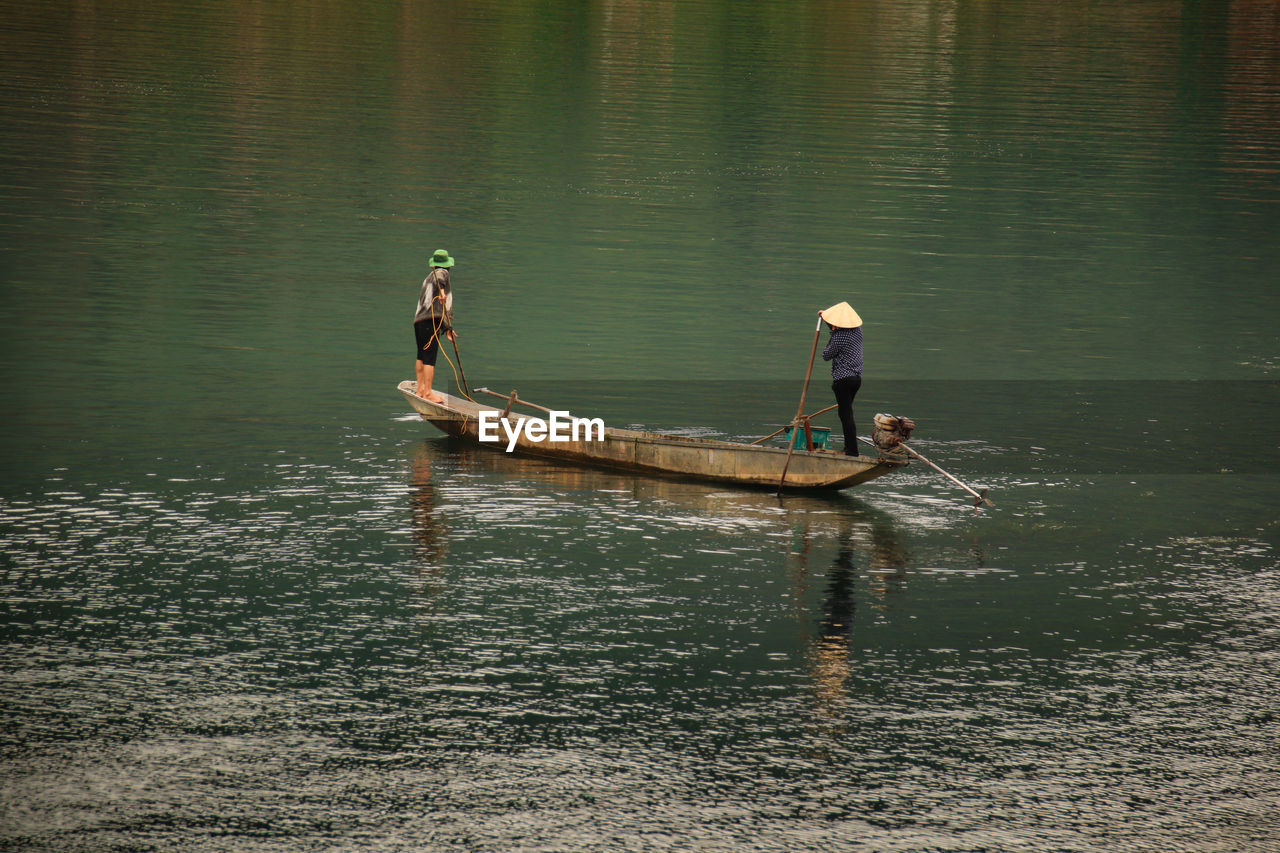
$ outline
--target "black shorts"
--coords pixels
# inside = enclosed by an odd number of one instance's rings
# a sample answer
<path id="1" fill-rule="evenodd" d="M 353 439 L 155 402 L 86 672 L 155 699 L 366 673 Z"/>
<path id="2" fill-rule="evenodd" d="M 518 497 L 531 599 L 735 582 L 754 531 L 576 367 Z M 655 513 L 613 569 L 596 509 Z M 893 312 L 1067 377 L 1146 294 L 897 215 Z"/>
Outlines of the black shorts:
<path id="1" fill-rule="evenodd" d="M 447 330 L 443 325 L 436 327 L 435 321 L 428 319 L 414 324 L 417 347 L 416 359 L 426 365 L 435 366 L 441 338 L 446 335 Z"/>

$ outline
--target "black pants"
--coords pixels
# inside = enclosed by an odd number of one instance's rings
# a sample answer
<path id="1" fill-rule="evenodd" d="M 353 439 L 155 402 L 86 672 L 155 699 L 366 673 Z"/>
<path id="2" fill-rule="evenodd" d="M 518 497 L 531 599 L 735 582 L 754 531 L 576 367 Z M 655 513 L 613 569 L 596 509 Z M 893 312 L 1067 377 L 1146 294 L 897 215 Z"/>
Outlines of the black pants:
<path id="1" fill-rule="evenodd" d="M 838 406 L 837 411 L 843 428 L 844 446 L 844 453 L 851 455 L 859 455 L 855 423 L 852 408 L 852 404 L 861 384 L 861 376 L 853 376 L 833 382 L 832 386 Z"/>
<path id="2" fill-rule="evenodd" d="M 446 334 L 447 330 L 439 320 L 429 319 L 414 323 L 415 336 L 417 347 L 416 360 L 421 362 L 425 365 L 435 366 L 440 344 L 440 338 Z"/>

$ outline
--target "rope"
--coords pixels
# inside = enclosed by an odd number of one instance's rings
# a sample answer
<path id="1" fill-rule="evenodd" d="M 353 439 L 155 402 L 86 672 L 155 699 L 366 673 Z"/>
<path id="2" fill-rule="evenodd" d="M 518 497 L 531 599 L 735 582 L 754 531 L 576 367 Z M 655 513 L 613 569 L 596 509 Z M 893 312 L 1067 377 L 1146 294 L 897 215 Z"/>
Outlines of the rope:
<path id="1" fill-rule="evenodd" d="M 442 347 L 440 347 L 439 352 L 444 355 L 453 370 L 456 388 L 462 396 L 477 405 L 481 405 L 475 400 L 464 390 L 459 378 L 457 369 L 453 362 Z"/>
<path id="2" fill-rule="evenodd" d="M 435 343 L 439 354 L 443 355 L 450 365 L 455 379 L 455 386 L 461 395 L 473 403 L 481 405 L 464 390 L 458 374 L 458 370 L 452 359 L 448 356 L 444 347 L 440 345 L 439 332 L 443 322 L 443 315 L 447 305 L 447 294 L 444 294 L 437 284 L 433 282 L 434 293 L 433 302 L 438 301 L 442 304 L 441 316 L 433 319 L 433 333 L 430 341 L 421 349 L 428 350 Z"/>

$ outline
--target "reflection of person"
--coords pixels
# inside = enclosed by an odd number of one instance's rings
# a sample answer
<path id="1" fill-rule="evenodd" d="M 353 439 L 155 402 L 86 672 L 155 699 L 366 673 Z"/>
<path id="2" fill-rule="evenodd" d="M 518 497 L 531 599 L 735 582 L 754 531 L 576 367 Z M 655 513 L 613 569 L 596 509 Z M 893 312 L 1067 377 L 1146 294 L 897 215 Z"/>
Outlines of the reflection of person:
<path id="1" fill-rule="evenodd" d="M 821 637 L 819 642 L 844 646 L 848 643 L 856 607 L 853 596 L 856 574 L 853 558 L 853 550 L 847 542 L 842 545 L 834 562 L 835 567 L 828 577 L 828 596 L 821 625 Z"/>
<path id="2" fill-rule="evenodd" d="M 423 282 L 414 319 L 415 336 L 417 344 L 417 355 L 415 370 L 417 383 L 416 394 L 433 402 L 443 402 L 444 397 L 432 390 L 436 359 L 439 349 L 439 339 L 442 332 L 452 341 L 457 340 L 452 327 L 452 293 L 449 270 L 454 264 L 454 260 L 445 249 L 435 250 L 430 262 L 431 271 Z"/>
<path id="3" fill-rule="evenodd" d="M 810 665 L 820 722 L 824 735 L 835 735 L 842 731 L 848 702 L 847 684 L 853 672 L 849 656 L 857 607 L 858 568 L 862 561 L 860 554 L 867 554 L 867 592 L 881 602 L 871 601 L 873 607 L 884 608 L 884 596 L 895 593 L 891 580 L 900 577 L 907 560 L 907 554 L 890 520 L 877 514 L 845 515 L 842 520 L 838 551 L 827 577 L 827 592 L 818 621 L 818 631 L 810 646 Z"/>
<path id="4" fill-rule="evenodd" d="M 854 595 L 856 576 L 852 550 L 847 543 L 842 545 L 828 580 L 828 594 L 819 628 L 819 633 L 810 646 L 810 665 L 817 708 L 825 735 L 834 736 L 844 729 L 842 718 L 848 702 L 846 686 L 852 672 L 849 660 L 849 643 L 856 606 Z"/>
<path id="5" fill-rule="evenodd" d="M 823 359 L 832 362 L 832 388 L 836 398 L 838 414 L 842 425 L 844 441 L 844 454 L 849 455 L 859 455 L 852 403 L 860 387 L 863 364 L 863 353 L 862 320 L 847 302 L 843 302 L 817 313 L 827 323 L 831 331 L 830 339 L 823 352 Z"/>
<path id="6" fill-rule="evenodd" d="M 444 559 L 447 549 L 447 530 L 439 512 L 436 488 L 432 482 L 431 457 L 424 450 L 414 456 L 411 469 L 413 488 L 410 497 L 410 506 L 414 529 L 414 536 L 421 565 L 424 571 L 435 572 Z"/>

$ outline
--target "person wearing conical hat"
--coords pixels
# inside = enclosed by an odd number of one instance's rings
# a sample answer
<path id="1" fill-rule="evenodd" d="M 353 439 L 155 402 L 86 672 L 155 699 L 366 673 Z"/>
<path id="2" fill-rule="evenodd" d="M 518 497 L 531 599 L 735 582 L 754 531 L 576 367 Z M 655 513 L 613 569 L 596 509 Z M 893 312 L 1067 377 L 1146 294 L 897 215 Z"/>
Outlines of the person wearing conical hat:
<path id="1" fill-rule="evenodd" d="M 832 388 L 836 398 L 838 414 L 842 425 L 844 440 L 844 454 L 859 456 L 857 433 L 852 408 L 853 401 L 860 387 L 863 364 L 863 349 L 862 320 L 847 302 L 842 302 L 817 313 L 826 322 L 831 332 L 829 341 L 823 352 L 823 359 L 832 362 Z"/>
<path id="2" fill-rule="evenodd" d="M 432 385 L 441 334 L 451 341 L 457 341 L 452 326 L 453 313 L 452 309 L 453 301 L 449 269 L 456 263 L 446 250 L 440 249 L 434 252 L 430 260 L 430 272 L 423 282 L 414 318 L 414 325 L 417 353 L 415 364 L 416 394 L 432 402 L 444 402 L 443 396 L 432 390 Z"/>

